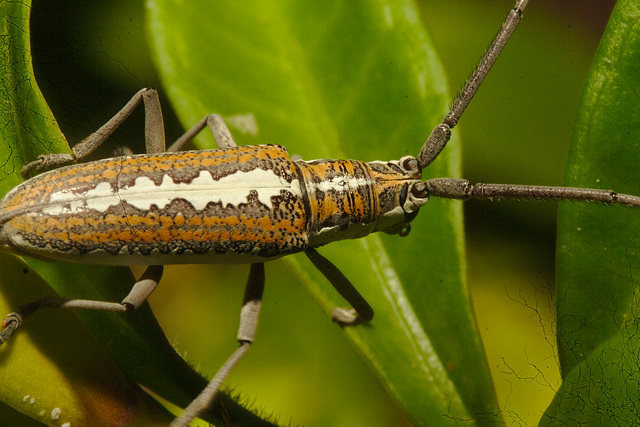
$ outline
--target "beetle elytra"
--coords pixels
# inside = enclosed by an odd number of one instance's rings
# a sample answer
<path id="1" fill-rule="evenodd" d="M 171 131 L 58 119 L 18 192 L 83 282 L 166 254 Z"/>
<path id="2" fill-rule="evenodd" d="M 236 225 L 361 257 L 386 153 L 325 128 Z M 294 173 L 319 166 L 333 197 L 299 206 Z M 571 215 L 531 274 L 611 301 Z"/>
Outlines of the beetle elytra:
<path id="1" fill-rule="evenodd" d="M 372 231 L 407 232 L 408 223 L 429 195 L 459 198 L 479 197 L 574 198 L 638 205 L 636 198 L 603 191 L 586 191 L 544 187 L 469 185 L 466 181 L 449 179 L 432 180 L 424 184 L 416 178 L 415 159 L 406 158 L 393 162 L 375 162 L 386 174 L 401 173 L 407 176 L 382 199 L 396 202 L 387 212 L 397 219 L 383 227 L 383 220 L 368 221 L 366 210 L 373 206 L 363 182 L 371 182 L 371 172 L 356 172 L 357 162 L 337 161 L 333 170 L 313 174 L 323 179 L 310 178 L 305 186 L 295 185 L 292 170 L 306 167 L 304 162 L 286 162 L 287 167 L 279 169 L 251 166 L 249 161 L 238 160 L 242 156 L 254 158 L 264 156 L 270 164 L 276 164 L 284 152 L 276 147 L 250 147 L 245 151 L 229 147 L 231 136 L 217 116 L 210 116 L 179 141 L 176 148 L 180 147 L 208 123 L 222 149 L 223 158 L 217 165 L 229 165 L 231 169 L 225 176 L 205 175 L 195 165 L 205 160 L 216 165 L 215 159 L 206 158 L 209 153 L 191 154 L 150 154 L 165 151 L 158 135 L 150 134 L 146 140 L 149 154 L 116 161 L 97 162 L 58 170 L 33 179 L 6 197 L 2 216 L 4 239 L 7 249 L 24 254 L 63 259 L 71 254 L 75 261 L 78 254 L 86 254 L 89 262 L 123 264 L 158 264 L 176 262 L 200 262 L 199 254 L 234 254 L 226 261 L 213 257 L 209 262 L 247 262 L 254 264 L 239 337 L 241 342 L 248 344 L 253 338 L 262 285 L 262 261 L 306 249 L 311 259 L 347 297 L 361 317 L 353 317 L 349 312 L 337 311 L 334 316 L 342 324 L 354 324 L 371 318 L 370 308 L 348 282 L 331 267 L 313 248 L 340 238 L 355 238 Z M 194 231 L 183 225 L 219 218 L 219 214 L 212 214 L 205 219 L 186 215 L 187 210 L 202 211 L 209 201 L 202 206 L 194 183 L 200 183 L 208 189 L 214 182 L 222 193 L 215 202 L 224 207 L 246 205 L 245 219 L 249 212 L 271 210 L 269 215 L 258 214 L 252 223 L 268 221 L 242 235 L 253 237 L 242 242 L 224 237 L 201 236 L 204 245 L 181 244 L 177 234 L 193 236 Z M 122 304 L 91 304 L 80 301 L 47 301 L 43 303 L 73 308 L 91 308 L 126 311 L 137 306 L 155 288 L 161 268 L 150 266 L 151 280 L 142 282 Z M 472 84 L 470 90 L 454 108 L 452 115 L 425 145 L 419 157 L 420 167 L 426 167 L 444 147 L 448 138 L 449 128 L 453 127 L 479 84 Z M 112 181 L 94 181 L 86 188 L 64 186 L 43 202 L 39 202 L 44 180 L 68 174 L 79 180 L 102 166 L 105 176 L 120 166 L 125 173 L 112 175 Z M 71 213 L 78 239 L 66 240 L 52 237 L 60 232 L 27 222 L 33 216 L 50 218 Z M 284 241 L 295 236 L 291 229 L 301 217 L 300 212 L 325 218 L 327 222 L 319 221 L 317 233 L 306 243 Z M 98 138 L 88 140 L 74 149 L 74 157 L 48 157 L 26 168 L 48 168 L 83 157 L 85 149 L 100 144 L 109 132 L 97 131 Z M 243 344 L 240 349 L 211 384 L 211 393 L 196 401 L 194 410 L 185 412 L 185 419 L 194 416 L 216 392 L 226 372 L 249 347 Z M 134 174 L 148 167 L 147 161 L 161 170 L 163 161 L 187 162 L 183 170 L 188 178 L 160 171 L 158 176 Z M 172 208 L 172 215 L 154 211 L 155 229 L 141 228 L 137 230 L 124 220 L 135 220 L 144 227 L 154 204 L 156 209 Z M 79 225 L 78 221 L 94 224 L 100 220 L 101 236 Z M 143 200 L 150 188 L 161 190 L 163 199 Z M 527 2 L 520 2 L 511 18 L 514 25 Z M 234 233 L 228 226 L 214 230 L 214 234 L 230 236 Z M 224 192 L 223 188 L 238 189 L 238 182 L 247 193 L 241 195 Z M 19 313 L 15 321 L 9 320 L 6 336 L 21 322 Z M 165 215 L 177 233 L 163 229 Z M 134 104 L 145 96 L 153 97 L 153 91 L 139 92 Z M 126 170 L 129 162 L 137 170 L 129 180 Z M 264 237 L 269 245 L 248 247 Z M 336 218 L 352 215 L 356 219 L 341 222 Z M 479 77 L 487 73 L 489 66 L 482 64 Z M 262 189 L 255 186 L 270 180 L 274 182 Z M 96 219 L 83 216 L 93 212 L 100 213 Z M 326 211 L 324 207 L 332 204 L 339 209 Z M 149 110 L 153 111 L 157 102 L 151 99 Z M 321 161 L 312 165 L 320 168 L 328 164 Z M 107 130 L 119 123 L 119 118 L 107 126 Z M 185 199 L 177 211 L 177 198 Z M 147 120 L 162 122 L 150 114 Z M 272 241 L 275 233 L 284 239 Z M 257 231 L 264 231 L 265 236 L 259 238 Z M 327 192 L 339 196 L 325 198 Z M 299 225 L 305 232 L 309 225 Z M 235 187 L 223 187 L 231 182 Z M 315 207 L 302 205 L 316 203 Z M 379 191 L 378 204 L 383 192 Z"/>

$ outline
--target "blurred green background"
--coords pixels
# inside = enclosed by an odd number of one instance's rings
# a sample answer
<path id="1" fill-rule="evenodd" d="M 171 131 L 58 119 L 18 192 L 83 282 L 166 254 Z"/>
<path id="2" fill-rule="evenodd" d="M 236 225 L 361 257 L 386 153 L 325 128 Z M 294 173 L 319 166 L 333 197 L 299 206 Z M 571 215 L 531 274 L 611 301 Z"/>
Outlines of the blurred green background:
<path id="1" fill-rule="evenodd" d="M 559 185 L 578 98 L 590 63 L 614 2 L 607 0 L 532 0 L 521 26 L 460 123 L 464 157 L 464 176 L 473 181 Z M 469 262 L 469 277 L 479 328 L 482 333 L 504 417 L 509 425 L 535 425 L 559 384 L 553 321 L 555 208 L 553 203 L 469 202 L 465 205 Z M 267 289 L 255 346 L 227 381 L 264 412 L 277 414 L 282 423 L 331 426 L 401 425 L 407 422 L 352 346 L 302 286 L 290 286 L 295 282 L 282 261 L 267 265 Z M 43 92 L 70 143 L 76 143 L 107 120 L 142 86 L 160 87 L 147 50 L 143 20 L 144 2 L 34 1 L 32 29 L 35 72 Z M 168 267 L 164 280 L 150 301 L 170 340 L 201 370 L 211 377 L 234 348 L 238 314 L 247 270 L 245 266 L 205 267 Z M 452 98 L 468 76 L 513 4 L 512 0 L 420 0 L 422 14 L 436 44 L 449 77 Z M 114 143 L 95 156 L 107 156 L 120 143 L 142 153 L 143 121 L 139 111 L 113 136 Z M 182 131 L 167 101 L 163 101 L 168 140 L 174 140 Z"/>

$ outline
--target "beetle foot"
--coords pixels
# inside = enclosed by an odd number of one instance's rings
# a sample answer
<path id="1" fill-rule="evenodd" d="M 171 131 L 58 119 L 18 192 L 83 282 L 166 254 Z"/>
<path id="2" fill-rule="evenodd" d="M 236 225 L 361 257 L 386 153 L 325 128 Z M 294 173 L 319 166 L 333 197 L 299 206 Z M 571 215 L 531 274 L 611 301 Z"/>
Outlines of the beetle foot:
<path id="1" fill-rule="evenodd" d="M 27 164 L 22 168 L 21 173 L 23 178 L 27 179 L 32 171 L 39 172 L 50 169 L 69 164 L 76 159 L 73 155 L 65 153 L 52 153 L 48 154 L 44 154 L 39 156 L 33 161 Z"/>
<path id="2" fill-rule="evenodd" d="M 341 326 L 354 326 L 364 322 L 355 310 L 337 307 L 332 310 L 332 321 L 339 324 Z"/>
<path id="3" fill-rule="evenodd" d="M 13 312 L 8 315 L 2 320 L 1 325 L 3 329 L 0 332 L 0 344 L 5 342 L 22 323 L 23 319 L 23 315 L 17 312 Z"/>

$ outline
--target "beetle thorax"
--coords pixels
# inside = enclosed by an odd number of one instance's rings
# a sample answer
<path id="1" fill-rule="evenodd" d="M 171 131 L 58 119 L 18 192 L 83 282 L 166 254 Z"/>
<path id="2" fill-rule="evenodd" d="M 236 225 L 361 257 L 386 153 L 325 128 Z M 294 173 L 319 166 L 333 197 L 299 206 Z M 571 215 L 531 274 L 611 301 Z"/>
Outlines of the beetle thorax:
<path id="1" fill-rule="evenodd" d="M 328 160 L 300 161 L 296 162 L 300 168 L 308 203 L 308 226 L 309 246 L 316 247 L 337 240 L 360 238 L 377 230 L 393 234 L 406 232 L 410 221 L 415 217 L 420 206 L 424 205 L 428 198 L 424 189 L 424 185 L 420 180 L 420 169 L 414 157 L 407 157 L 397 161 L 367 163 L 351 160 Z"/>
<path id="2" fill-rule="evenodd" d="M 310 246 L 317 247 L 333 241 L 361 237 L 371 233 L 375 228 L 375 221 L 379 213 L 378 199 L 373 186 L 373 178 L 370 170 L 366 163 L 352 160 L 314 160 L 296 162 L 300 168 L 302 179 L 308 218 L 307 228 Z"/>

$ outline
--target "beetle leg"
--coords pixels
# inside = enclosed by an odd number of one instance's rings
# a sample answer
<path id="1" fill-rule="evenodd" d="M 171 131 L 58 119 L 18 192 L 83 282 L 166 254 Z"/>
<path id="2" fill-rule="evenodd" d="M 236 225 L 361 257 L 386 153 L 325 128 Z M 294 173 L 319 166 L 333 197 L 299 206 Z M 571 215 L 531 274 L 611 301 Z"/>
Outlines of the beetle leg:
<path id="1" fill-rule="evenodd" d="M 237 337 L 240 347 L 235 351 L 218 371 L 215 376 L 195 400 L 191 402 L 181 415 L 171 423 L 171 427 L 185 427 L 214 401 L 223 382 L 229 373 L 247 351 L 252 343 L 255 334 L 264 286 L 265 280 L 264 263 L 253 263 L 251 267 L 245 291 L 240 317 L 240 323 Z"/>
<path id="2" fill-rule="evenodd" d="M 370 321 L 373 317 L 374 313 L 372 308 L 351 283 L 337 267 L 326 258 L 321 255 L 313 248 L 309 248 L 304 252 L 318 270 L 324 275 L 338 292 L 355 309 L 353 310 L 336 307 L 332 312 L 332 320 L 343 326 L 353 326 L 361 323 Z"/>
<path id="3" fill-rule="evenodd" d="M 160 105 L 157 90 L 145 88 L 137 92 L 122 109 L 101 127 L 72 148 L 72 153 L 52 153 L 40 156 L 35 160 L 24 166 L 21 173 L 26 179 L 32 170 L 38 171 L 59 167 L 84 158 L 102 144 L 124 121 L 139 104 L 141 100 L 145 102 L 145 134 L 147 150 L 151 152 L 164 152 L 164 130 Z"/>
<path id="4" fill-rule="evenodd" d="M 157 91 L 153 89 L 148 89 L 142 92 L 142 96 L 144 101 L 145 113 L 145 146 L 147 154 L 152 154 L 161 153 L 166 151 L 166 146 L 164 128 L 164 123 L 160 101 Z"/>
<path id="5" fill-rule="evenodd" d="M 183 150 L 185 145 L 188 143 L 207 126 L 208 126 L 215 138 L 218 148 L 223 149 L 237 146 L 230 132 L 221 116 L 217 114 L 209 114 L 202 119 L 172 144 L 167 151 L 172 152 Z"/>
<path id="6" fill-rule="evenodd" d="M 154 290 L 162 276 L 163 270 L 163 266 L 149 266 L 140 278 L 134 285 L 130 292 L 121 303 L 117 303 L 79 299 L 70 299 L 59 297 L 45 297 L 41 299 L 22 306 L 15 312 L 9 314 L 2 321 L 2 330 L 0 333 L 0 343 L 5 342 L 22 323 L 25 318 L 40 308 L 52 308 L 79 309 L 118 312 L 133 312 L 141 305 Z"/>

